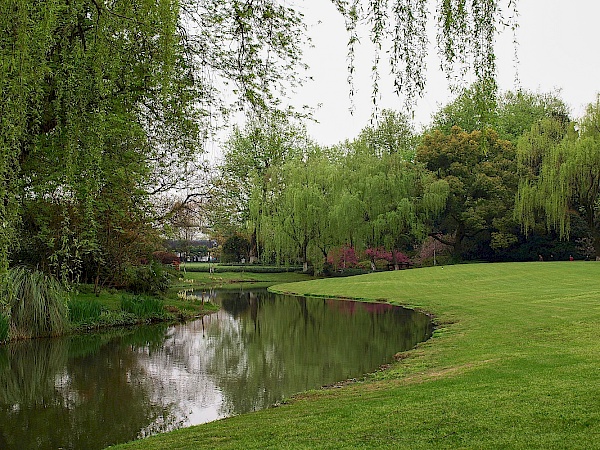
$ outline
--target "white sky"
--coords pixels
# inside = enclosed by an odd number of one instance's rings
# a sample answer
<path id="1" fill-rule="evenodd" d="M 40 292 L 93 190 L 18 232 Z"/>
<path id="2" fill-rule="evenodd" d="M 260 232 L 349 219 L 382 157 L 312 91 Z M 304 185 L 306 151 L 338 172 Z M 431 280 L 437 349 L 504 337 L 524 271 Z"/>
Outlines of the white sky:
<path id="1" fill-rule="evenodd" d="M 585 105 L 592 102 L 600 89 L 600 53 L 597 48 L 600 11 L 600 3 L 596 0 L 518 0 L 519 28 L 517 32 L 519 61 L 518 72 L 521 87 L 528 90 L 543 92 L 559 90 L 562 98 L 571 107 L 574 118 L 582 115 Z M 309 74 L 315 79 L 298 92 L 296 102 L 313 106 L 321 105 L 314 115 L 319 124 L 310 124 L 307 129 L 312 138 L 321 145 L 332 145 L 355 137 L 369 122 L 372 110 L 370 70 L 372 56 L 365 47 L 355 63 L 358 71 L 355 77 L 356 94 L 354 98 L 355 112 L 350 114 L 349 87 L 347 83 L 347 36 L 343 21 L 328 0 L 303 0 L 304 11 L 314 47 L 305 51 L 305 60 L 311 67 Z M 427 79 L 426 96 L 418 102 L 415 112 L 415 122 L 417 126 L 429 123 L 432 114 L 449 102 L 450 98 L 445 77 L 436 70 L 439 65 L 436 51 L 433 47 L 427 62 L 429 70 Z M 499 86 L 502 91 L 515 89 L 514 49 L 512 32 L 507 29 L 499 39 L 496 48 Z M 386 83 L 384 76 L 387 68 L 383 66 L 380 87 L 382 97 L 380 107 L 401 110 L 402 102 L 393 92 L 391 82 Z M 368 36 L 364 36 L 362 46 L 367 47 Z M 432 7 L 438 2 L 430 0 Z"/>

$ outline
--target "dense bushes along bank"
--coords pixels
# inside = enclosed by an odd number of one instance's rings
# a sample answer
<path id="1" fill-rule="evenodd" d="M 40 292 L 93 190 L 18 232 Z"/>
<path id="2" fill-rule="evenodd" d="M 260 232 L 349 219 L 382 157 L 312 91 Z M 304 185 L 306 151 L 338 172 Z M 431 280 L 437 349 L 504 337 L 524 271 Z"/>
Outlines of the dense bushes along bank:
<path id="1" fill-rule="evenodd" d="M 38 271 L 16 266 L 6 272 L 0 286 L 0 343 L 10 340 L 46 336 L 56 336 L 75 331 L 111 326 L 131 325 L 145 322 L 177 320 L 194 317 L 216 309 L 212 304 L 190 298 L 182 300 L 172 296 L 160 296 L 151 289 L 152 294 L 138 294 L 115 290 L 97 292 L 93 286 L 80 285 L 77 293 L 69 292 L 60 282 Z M 163 272 L 159 278 L 164 281 L 165 277 Z M 144 286 L 150 289 L 150 280 Z"/>

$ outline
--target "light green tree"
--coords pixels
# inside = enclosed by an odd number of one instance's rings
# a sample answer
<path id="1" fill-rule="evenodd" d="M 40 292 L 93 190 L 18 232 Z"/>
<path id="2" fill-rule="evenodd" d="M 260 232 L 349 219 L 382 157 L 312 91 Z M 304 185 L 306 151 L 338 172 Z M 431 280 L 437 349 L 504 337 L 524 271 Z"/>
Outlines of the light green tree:
<path id="1" fill-rule="evenodd" d="M 224 163 L 221 169 L 222 178 L 221 183 L 227 183 L 228 188 L 220 191 L 222 195 L 216 197 L 218 202 L 225 201 L 230 209 L 230 217 L 237 221 L 238 230 L 247 227 L 246 231 L 251 242 L 250 259 L 260 258 L 259 231 L 272 196 L 271 189 L 275 186 L 274 181 L 275 174 L 285 162 L 302 154 L 310 143 L 304 128 L 293 123 L 291 119 L 280 113 L 274 113 L 267 117 L 251 119 L 243 129 L 236 127 L 225 144 Z"/>
<path id="2" fill-rule="evenodd" d="M 559 117 L 568 118 L 568 108 L 558 93 L 540 93 L 523 90 L 505 92 L 498 95 L 495 106 L 486 117 L 482 116 L 477 100 L 474 85 L 462 90 L 455 99 L 440 109 L 432 118 L 432 122 L 428 127 L 429 131 L 439 130 L 449 135 L 455 125 L 467 132 L 478 131 L 484 131 L 489 128 L 494 129 L 501 139 L 509 140 L 515 145 L 522 134 L 529 131 L 534 124 L 546 118 Z"/>
<path id="3" fill-rule="evenodd" d="M 516 203 L 516 214 L 526 231 L 532 230 L 541 212 L 545 218 L 547 227 L 558 231 L 561 237 L 568 237 L 571 229 L 571 216 L 578 215 L 584 219 L 594 243 L 596 255 L 600 255 L 600 222 L 599 218 L 600 196 L 600 96 L 595 102 L 589 105 L 583 118 L 576 125 L 556 120 L 546 122 L 534 127 L 519 141 L 519 155 L 524 167 L 524 175 L 520 183 Z"/>
<path id="4" fill-rule="evenodd" d="M 161 218 L 155 202 L 160 195 L 189 185 L 190 174 L 198 170 L 203 142 L 222 116 L 245 105 L 257 110 L 277 107 L 280 90 L 298 79 L 291 67 L 298 67 L 304 28 L 297 13 L 276 2 L 197 2 L 189 0 L 141 0 L 108 2 L 104 0 L 51 0 L 43 2 L 8 0 L 0 4 L 0 114 L 0 190 L 2 222 L 0 229 L 0 272 L 6 268 L 10 260 L 29 262 L 61 275 L 65 279 L 89 278 L 110 267 L 114 273 L 119 271 L 114 250 L 133 261 L 139 260 L 139 251 L 130 245 L 144 240 Z"/>
<path id="5" fill-rule="evenodd" d="M 264 225 L 260 232 L 267 251 L 275 252 L 279 258 L 292 261 L 296 258 L 303 263 L 304 271 L 308 270 L 309 259 L 316 255 L 313 259 L 320 263 L 326 255 L 328 245 L 331 241 L 331 231 L 329 227 L 330 207 L 332 194 L 333 168 L 326 156 L 317 147 L 304 154 L 290 160 L 281 166 L 278 174 L 273 180 L 272 199 L 261 212 L 264 216 L 262 221 Z"/>

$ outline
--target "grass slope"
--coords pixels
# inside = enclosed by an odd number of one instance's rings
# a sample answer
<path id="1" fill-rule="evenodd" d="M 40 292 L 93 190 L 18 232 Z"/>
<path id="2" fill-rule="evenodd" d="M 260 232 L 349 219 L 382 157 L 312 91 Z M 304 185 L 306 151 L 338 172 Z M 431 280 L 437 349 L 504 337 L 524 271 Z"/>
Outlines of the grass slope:
<path id="1" fill-rule="evenodd" d="M 189 272 L 180 271 L 180 281 L 175 282 L 173 288 L 175 290 L 184 288 L 193 289 L 213 288 L 220 289 L 240 289 L 240 287 L 262 288 L 281 283 L 288 283 L 308 280 L 315 277 L 305 274 L 290 272 L 280 272 L 276 273 L 262 272 L 251 272 L 252 266 L 249 271 L 223 272 L 214 273 L 187 271 Z"/>
<path id="2" fill-rule="evenodd" d="M 294 448 L 391 448 L 423 449 L 440 448 L 540 448 L 600 448 L 600 263 L 548 262 L 448 266 L 397 272 L 380 273 L 343 279 L 325 279 L 277 286 L 276 291 L 323 296 L 353 297 L 367 300 L 384 299 L 430 312 L 438 325 L 433 338 L 407 353 L 387 370 L 373 375 L 366 380 L 338 389 L 321 390 L 302 394 L 282 406 L 157 436 L 122 447 L 146 449 L 225 448 Z"/>

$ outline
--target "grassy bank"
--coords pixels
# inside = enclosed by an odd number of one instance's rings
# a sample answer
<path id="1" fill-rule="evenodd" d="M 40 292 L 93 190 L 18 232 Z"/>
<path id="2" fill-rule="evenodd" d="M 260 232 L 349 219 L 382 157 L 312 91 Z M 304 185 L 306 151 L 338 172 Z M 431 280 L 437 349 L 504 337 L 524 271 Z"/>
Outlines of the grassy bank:
<path id="1" fill-rule="evenodd" d="M 218 310 L 215 305 L 195 299 L 181 299 L 174 293 L 164 297 L 155 297 L 144 295 L 136 295 L 121 291 L 104 290 L 98 295 L 84 292 L 76 294 L 69 304 L 69 315 L 72 331 L 82 332 L 94 329 L 118 326 L 126 326 L 144 323 L 178 321 L 191 319 Z"/>
<path id="2" fill-rule="evenodd" d="M 87 291 L 84 286 L 82 290 L 69 305 L 71 314 L 76 310 L 77 319 L 74 324 L 75 329 L 80 331 L 111 326 L 133 325 L 138 323 L 189 319 L 218 310 L 215 305 L 202 301 L 202 295 L 193 295 L 199 291 L 207 292 L 213 289 L 238 289 L 242 287 L 263 288 L 274 284 L 296 282 L 311 279 L 308 275 L 290 272 L 255 273 L 247 272 L 227 272 L 211 273 L 202 271 L 196 272 L 178 272 L 179 278 L 174 280 L 168 293 L 161 298 L 135 295 L 121 291 L 105 290 L 98 296 L 93 293 L 91 285 Z M 179 295 L 185 291 L 190 295 Z"/>
<path id="3" fill-rule="evenodd" d="M 187 263 L 181 267 L 180 276 L 180 280 L 175 282 L 173 286 L 173 290 L 186 289 L 208 289 L 212 288 L 219 289 L 238 289 L 243 286 L 258 288 L 271 286 L 275 284 L 299 282 L 312 279 L 313 277 L 309 275 L 290 271 L 277 271 L 273 267 L 271 272 L 266 270 L 261 266 L 220 266 L 220 270 L 212 273 L 208 272 L 208 264 L 204 263 Z M 253 270 L 261 270 L 256 272 Z"/>
<path id="4" fill-rule="evenodd" d="M 278 407 L 153 437 L 120 448 L 140 449 L 179 448 L 402 448 L 419 449 L 442 448 L 600 448 L 600 338 L 600 263 L 557 262 L 449 266 L 397 272 L 380 273 L 344 279 L 327 279 L 277 286 L 276 291 L 323 296 L 353 297 L 367 300 L 386 299 L 393 303 L 407 305 L 433 313 L 437 326 L 433 338 L 405 354 L 386 371 L 375 374 L 366 381 L 344 387 L 301 394 L 292 401 Z"/>

